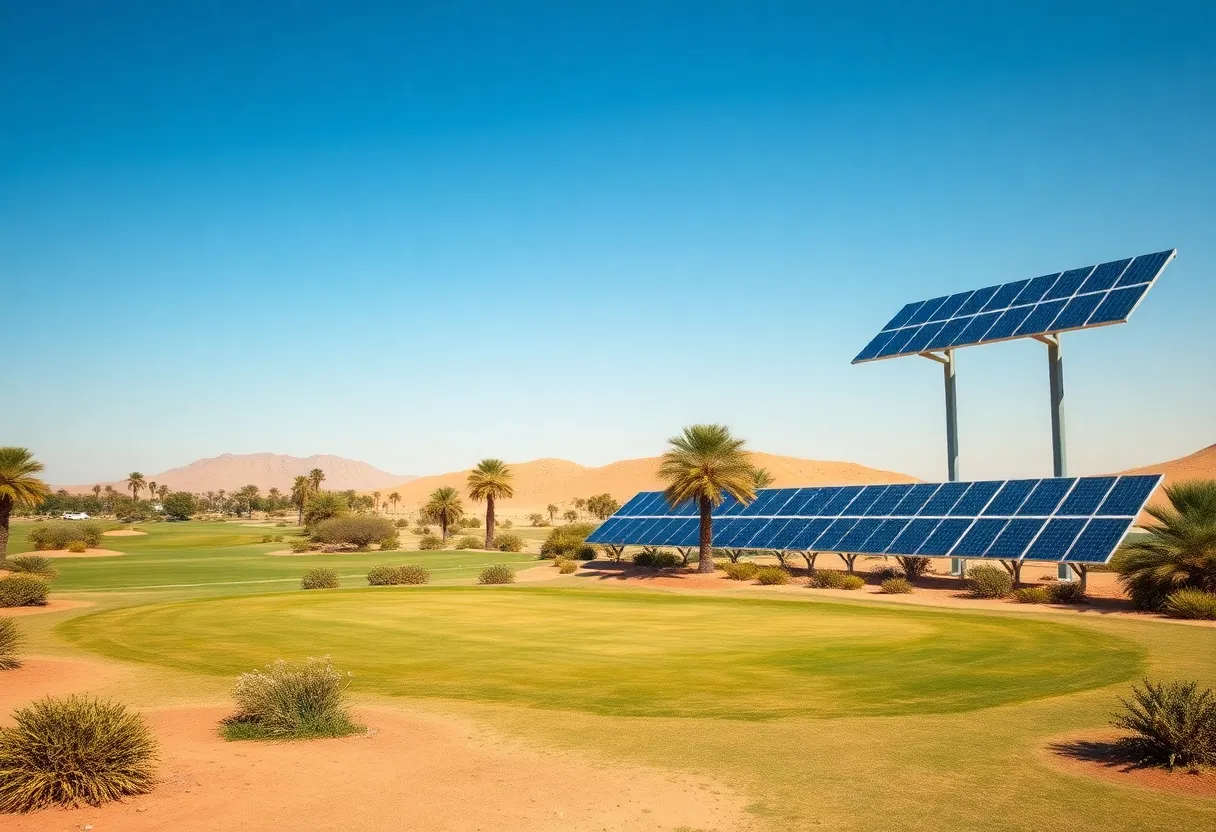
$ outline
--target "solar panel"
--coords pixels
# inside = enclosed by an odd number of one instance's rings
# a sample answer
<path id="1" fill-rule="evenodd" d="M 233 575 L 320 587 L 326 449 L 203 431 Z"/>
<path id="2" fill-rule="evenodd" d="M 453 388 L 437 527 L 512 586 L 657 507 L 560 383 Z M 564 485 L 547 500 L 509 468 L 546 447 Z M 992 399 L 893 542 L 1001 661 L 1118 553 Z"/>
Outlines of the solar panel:
<path id="1" fill-rule="evenodd" d="M 854 359 L 854 364 L 894 357 L 1125 322 L 1176 253 L 1173 249 L 1014 282 L 905 305 Z"/>
<path id="2" fill-rule="evenodd" d="M 1087 564 L 1107 562 L 1162 478 L 1158 475 L 1136 475 L 991 481 L 820 487 L 793 489 L 762 489 L 747 507 L 728 500 L 714 510 L 713 546 L 759 550 L 826 551 L 880 555 L 904 555 L 1068 562 Z M 643 492 L 632 499 L 588 537 L 588 542 L 626 545 L 695 546 L 699 539 L 699 519 L 689 512 L 689 502 L 672 509 L 659 492 Z"/>

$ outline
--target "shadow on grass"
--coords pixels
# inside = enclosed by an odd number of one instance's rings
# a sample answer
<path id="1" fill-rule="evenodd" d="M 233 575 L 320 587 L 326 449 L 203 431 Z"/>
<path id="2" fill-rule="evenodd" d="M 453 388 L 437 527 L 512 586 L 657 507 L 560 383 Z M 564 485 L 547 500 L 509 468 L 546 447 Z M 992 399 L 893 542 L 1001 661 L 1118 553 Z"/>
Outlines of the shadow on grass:
<path id="1" fill-rule="evenodd" d="M 1053 753 L 1071 760 L 1100 765 L 1106 768 L 1126 772 L 1149 769 L 1164 769 L 1164 767 L 1145 759 L 1126 743 L 1120 740 L 1082 740 L 1078 739 L 1051 743 L 1047 748 Z"/>

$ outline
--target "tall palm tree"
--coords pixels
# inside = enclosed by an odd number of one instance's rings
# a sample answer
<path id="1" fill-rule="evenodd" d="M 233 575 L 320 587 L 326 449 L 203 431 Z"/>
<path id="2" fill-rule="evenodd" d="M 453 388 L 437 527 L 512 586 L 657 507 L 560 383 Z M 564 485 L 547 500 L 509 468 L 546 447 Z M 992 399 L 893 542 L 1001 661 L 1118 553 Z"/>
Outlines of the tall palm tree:
<path id="1" fill-rule="evenodd" d="M 158 499 L 163 503 L 164 499 L 168 496 L 170 490 L 168 486 L 164 484 L 160 484 L 156 490 Z"/>
<path id="2" fill-rule="evenodd" d="M 325 479 L 325 474 L 320 468 L 313 468 L 307 475 L 311 484 L 313 492 L 319 491 L 321 482 Z"/>
<path id="3" fill-rule="evenodd" d="M 1216 480 L 1191 480 L 1165 486 L 1168 505 L 1147 507 L 1147 511 L 1157 522 L 1147 527 L 1148 537 L 1125 544 L 1114 560 L 1121 582 L 1136 605 L 1146 609 L 1160 609 L 1171 592 L 1189 587 L 1216 594 Z"/>
<path id="4" fill-rule="evenodd" d="M 495 509 L 495 500 L 500 499 L 509 499 L 515 495 L 511 482 L 513 474 L 501 459 L 483 459 L 468 476 L 467 481 L 469 497 L 476 502 L 485 502 L 487 506 L 486 513 L 485 546 L 486 550 L 493 549 Z"/>
<path id="5" fill-rule="evenodd" d="M 373 513 L 378 512 L 380 494 L 381 492 L 377 491 L 373 491 Z"/>
<path id="6" fill-rule="evenodd" d="M 157 491 L 157 483 L 154 481 L 150 481 L 147 485 L 149 496 L 149 500 L 155 499 Z"/>
<path id="7" fill-rule="evenodd" d="M 754 485 L 756 490 L 766 488 L 772 485 L 775 480 L 771 473 L 766 468 L 760 467 L 754 469 Z"/>
<path id="8" fill-rule="evenodd" d="M 551 524 L 555 522 L 555 518 L 559 510 L 557 505 L 552 503 L 547 505 L 546 510 Z"/>
<path id="9" fill-rule="evenodd" d="M 658 473 L 659 477 L 669 483 L 663 494 L 672 507 L 688 500 L 695 500 L 699 506 L 700 523 L 698 572 L 712 573 L 712 510 L 729 495 L 745 505 L 755 499 L 755 470 L 743 448 L 745 440 L 733 437 L 725 426 L 713 424 L 687 426 L 681 435 L 669 439 L 670 449 L 663 455 Z"/>
<path id="10" fill-rule="evenodd" d="M 101 485 L 95 484 L 92 488 L 93 493 L 95 498 L 100 499 L 100 496 L 102 489 Z"/>
<path id="11" fill-rule="evenodd" d="M 139 472 L 131 472 L 125 482 L 127 487 L 132 493 L 134 501 L 138 501 L 138 493 L 145 487 L 146 481 L 144 475 Z"/>
<path id="12" fill-rule="evenodd" d="M 0 562 L 6 557 L 12 509 L 17 505 L 36 506 L 51 495 L 51 490 L 44 481 L 34 475 L 42 471 L 44 466 L 34 458 L 28 449 L 19 447 L 0 447 Z"/>
<path id="13" fill-rule="evenodd" d="M 397 513 L 397 506 L 401 499 L 400 494 L 396 492 L 392 492 L 388 497 L 389 502 L 392 506 L 392 511 L 394 515 Z"/>
<path id="14" fill-rule="evenodd" d="M 291 494 L 291 500 L 298 510 L 298 525 L 303 525 L 303 512 L 309 496 L 314 491 L 312 482 L 309 476 L 301 475 L 294 478 Z"/>
<path id="15" fill-rule="evenodd" d="M 440 525 L 442 539 L 447 540 L 449 526 L 462 518 L 464 514 L 464 507 L 457 489 L 453 487 L 440 487 L 430 494 L 427 502 L 422 509 L 422 514 Z"/>

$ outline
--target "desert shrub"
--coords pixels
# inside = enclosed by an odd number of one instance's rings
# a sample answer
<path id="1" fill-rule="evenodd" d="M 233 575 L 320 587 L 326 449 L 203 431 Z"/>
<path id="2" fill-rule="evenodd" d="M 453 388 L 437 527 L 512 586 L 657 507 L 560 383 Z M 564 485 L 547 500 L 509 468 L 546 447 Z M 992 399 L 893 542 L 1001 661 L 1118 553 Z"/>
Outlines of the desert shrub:
<path id="1" fill-rule="evenodd" d="M 460 519 L 457 524 L 458 528 L 469 529 L 478 528 L 482 528 L 482 522 L 480 518 L 475 516 L 467 516 Z"/>
<path id="2" fill-rule="evenodd" d="M 101 525 L 93 522 L 64 521 L 41 523 L 30 530 L 29 539 L 37 550 L 54 550 L 67 549 L 71 543 L 78 541 L 83 542 L 86 547 L 95 547 L 100 544 L 103 532 Z"/>
<path id="3" fill-rule="evenodd" d="M 745 581 L 754 579 L 759 570 L 759 566 L 753 562 L 747 561 L 731 562 L 727 561 L 722 564 L 722 569 L 725 573 L 726 577 L 733 580 Z"/>
<path id="4" fill-rule="evenodd" d="M 398 519 L 394 522 L 394 526 L 398 529 L 406 529 L 409 525 L 409 521 L 405 519 Z"/>
<path id="5" fill-rule="evenodd" d="M 1051 595 L 1048 588 L 1039 586 L 1033 586 L 1016 589 L 1013 593 L 1015 600 L 1020 603 L 1033 604 L 1042 604 L 1051 602 Z"/>
<path id="6" fill-rule="evenodd" d="M 865 581 L 861 576 L 845 574 L 839 588 L 850 591 L 860 590 L 865 585 Z"/>
<path id="7" fill-rule="evenodd" d="M 971 596 L 979 598 L 1003 598 L 1009 595 L 1013 590 L 1012 578 L 1007 571 L 999 567 L 988 565 L 979 565 L 968 570 L 966 578 L 966 584 Z"/>
<path id="8" fill-rule="evenodd" d="M 652 547 L 643 547 L 642 551 L 635 554 L 633 558 L 633 565 L 651 569 L 661 569 L 674 567 L 682 565 L 682 559 L 677 553 L 664 549 Z"/>
<path id="9" fill-rule="evenodd" d="M 905 578 L 905 573 L 900 569 L 896 567 L 888 565 L 884 565 L 871 570 L 868 575 L 868 579 L 872 582 L 880 585 L 884 582 L 891 579 L 900 579 Z"/>
<path id="10" fill-rule="evenodd" d="M 0 607 L 43 606 L 47 603 L 48 586 L 44 581 L 34 576 L 25 574 L 12 574 L 0 579 Z"/>
<path id="11" fill-rule="evenodd" d="M 761 585 L 781 585 L 788 584 L 790 580 L 790 573 L 783 568 L 774 566 L 766 566 L 758 569 L 755 576 L 758 581 Z"/>
<path id="12" fill-rule="evenodd" d="M 4 561 L 3 567 L 11 572 L 37 576 L 45 580 L 52 580 L 58 577 L 58 572 L 53 566 L 52 560 L 46 557 L 34 555 L 25 555 L 10 558 Z"/>
<path id="13" fill-rule="evenodd" d="M 424 525 L 418 525 L 412 529 L 412 533 L 419 536 L 427 536 L 431 535 L 431 531 L 429 527 Z"/>
<path id="14" fill-rule="evenodd" d="M 399 550 L 401 546 L 399 535 L 394 531 L 384 538 L 379 541 L 381 551 Z"/>
<path id="15" fill-rule="evenodd" d="M 586 539 L 595 529 L 597 525 L 589 523 L 571 523 L 566 525 L 555 527 L 547 536 L 541 547 L 541 558 L 555 558 L 560 555 L 569 557 L 574 556 L 585 544 Z"/>
<path id="16" fill-rule="evenodd" d="M 455 547 L 457 550 L 480 549 L 484 545 L 484 541 L 472 535 L 466 535 L 459 538 L 456 542 Z"/>
<path id="17" fill-rule="evenodd" d="M 845 579 L 850 576 L 846 573 L 834 570 L 816 570 L 812 575 L 808 582 L 810 586 L 827 589 L 844 589 Z"/>
<path id="18" fill-rule="evenodd" d="M 524 545 L 524 539 L 517 534 L 509 533 L 497 535 L 493 541 L 495 549 L 505 552 L 522 552 Z"/>
<path id="19" fill-rule="evenodd" d="M 146 793 L 154 786 L 156 742 L 141 717 L 120 704 L 83 696 L 46 697 L 14 712 L 14 726 L 0 731 L 0 812 L 25 812 L 52 806 L 97 805 L 126 796 Z"/>
<path id="20" fill-rule="evenodd" d="M 1193 767 L 1216 764 L 1216 697 L 1211 689 L 1199 689 L 1196 682 L 1172 682 L 1157 684 L 1145 679 L 1143 688 L 1133 686 L 1130 699 L 1121 699 L 1122 709 L 1112 716 L 1112 725 L 1134 732 L 1133 736 L 1123 739 L 1120 744 L 1124 750 L 1142 763 Z"/>
<path id="21" fill-rule="evenodd" d="M 369 586 L 380 586 L 393 585 L 397 584 L 397 567 L 389 565 L 379 565 L 371 567 L 366 575 Z"/>
<path id="22" fill-rule="evenodd" d="M 277 527 L 286 527 L 288 523 L 284 522 L 276 522 L 275 525 Z"/>
<path id="23" fill-rule="evenodd" d="M 925 557 L 907 556 L 897 556 L 896 560 L 903 571 L 906 577 L 910 582 L 914 582 L 919 578 L 928 572 L 931 565 L 930 559 Z"/>
<path id="24" fill-rule="evenodd" d="M 20 666 L 20 661 L 17 656 L 17 652 L 23 640 L 15 621 L 11 618 L 5 617 L 0 619 L 0 670 L 13 669 Z"/>
<path id="25" fill-rule="evenodd" d="M 485 567 L 479 574 L 478 579 L 478 584 L 506 584 L 515 582 L 515 573 L 508 565 L 502 564 L 498 564 Z"/>
<path id="26" fill-rule="evenodd" d="M 360 548 L 365 548 L 395 535 L 391 522 L 384 518 L 370 515 L 345 515 L 324 520 L 316 524 L 312 531 L 312 537 L 317 542 L 325 544 L 350 544 Z"/>
<path id="27" fill-rule="evenodd" d="M 576 560 L 585 561 L 593 560 L 597 557 L 598 551 L 594 544 L 583 543 L 575 549 L 572 558 Z"/>
<path id="28" fill-rule="evenodd" d="M 891 577 L 882 581 L 880 585 L 881 592 L 885 594 L 907 594 L 912 592 L 913 588 L 911 584 L 906 578 L 898 577 Z"/>
<path id="29" fill-rule="evenodd" d="M 267 665 L 265 669 L 242 674 L 238 679 L 233 691 L 237 712 L 223 721 L 222 732 L 226 739 L 300 738 L 344 736 L 360 731 L 361 727 L 352 722 L 344 701 L 351 674 L 338 672 L 327 657 L 311 658 L 301 663 L 280 660 Z"/>
<path id="30" fill-rule="evenodd" d="M 421 537 L 419 541 L 419 550 L 439 550 L 444 548 L 444 541 L 436 535 L 426 534 Z"/>
<path id="31" fill-rule="evenodd" d="M 1183 619 L 1216 620 L 1216 594 L 1193 589 L 1184 589 L 1174 592 L 1168 596 L 1164 606 L 1164 611 L 1171 617 Z"/>
<path id="32" fill-rule="evenodd" d="M 340 576 L 335 570 L 326 568 L 317 568 L 306 571 L 301 582 L 301 588 L 306 590 L 315 589 L 325 589 L 338 588 L 340 584 Z"/>
<path id="33" fill-rule="evenodd" d="M 428 570 L 416 564 L 407 564 L 397 568 L 397 582 L 404 585 L 420 585 L 428 583 L 430 575 Z"/>
<path id="34" fill-rule="evenodd" d="M 571 560 L 562 560 L 558 567 L 561 574 L 571 574 L 577 571 L 579 562 Z"/>
<path id="35" fill-rule="evenodd" d="M 293 537 L 288 542 L 289 547 L 292 552 L 301 553 L 309 551 L 311 547 L 311 543 L 307 538 L 301 537 Z"/>
<path id="36" fill-rule="evenodd" d="M 1048 595 L 1051 603 L 1060 604 L 1070 604 L 1085 603 L 1085 593 L 1080 583 L 1072 581 L 1060 581 L 1050 584 L 1047 588 Z"/>
<path id="37" fill-rule="evenodd" d="M 429 582 L 429 572 L 421 566 L 411 564 L 401 566 L 381 565 L 373 567 L 368 573 L 367 578 L 369 585 L 375 586 L 396 585 L 410 585 L 425 584 Z"/>
<path id="38" fill-rule="evenodd" d="M 504 519 L 500 521 L 496 521 L 496 525 L 500 528 L 505 530 L 513 528 L 513 522 L 509 519 Z"/>
<path id="39" fill-rule="evenodd" d="M 79 540 L 70 542 L 67 546 L 67 551 L 76 554 L 82 554 L 87 552 L 88 546 L 84 541 Z"/>
<path id="40" fill-rule="evenodd" d="M 264 544 L 273 542 L 272 535 L 263 535 L 260 542 Z"/>
<path id="41" fill-rule="evenodd" d="M 303 519 L 306 526 L 311 529 L 323 522 L 330 519 L 347 515 L 349 511 L 349 501 L 346 495 L 332 491 L 320 491 L 311 494 L 307 499 L 304 506 Z"/>

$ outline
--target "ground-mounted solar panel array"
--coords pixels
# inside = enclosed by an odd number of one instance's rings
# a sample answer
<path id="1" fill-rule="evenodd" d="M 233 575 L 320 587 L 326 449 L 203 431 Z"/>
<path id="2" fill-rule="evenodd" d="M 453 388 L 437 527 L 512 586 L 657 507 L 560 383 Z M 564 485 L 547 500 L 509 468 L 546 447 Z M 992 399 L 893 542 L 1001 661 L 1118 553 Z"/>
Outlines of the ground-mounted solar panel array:
<path id="1" fill-rule="evenodd" d="M 1173 249 L 955 294 L 907 304 L 855 358 L 853 364 L 889 358 L 1125 322 L 1175 254 Z"/>
<path id="2" fill-rule="evenodd" d="M 1081 564 L 1106 564 L 1161 479 L 1160 475 L 1137 475 L 990 481 L 762 489 L 747 506 L 730 498 L 713 511 L 713 545 L 717 548 L 806 551 L 1067 562 Z M 588 543 L 690 547 L 699 545 L 699 521 L 696 503 L 669 506 L 660 491 L 637 494 L 588 538 Z"/>

